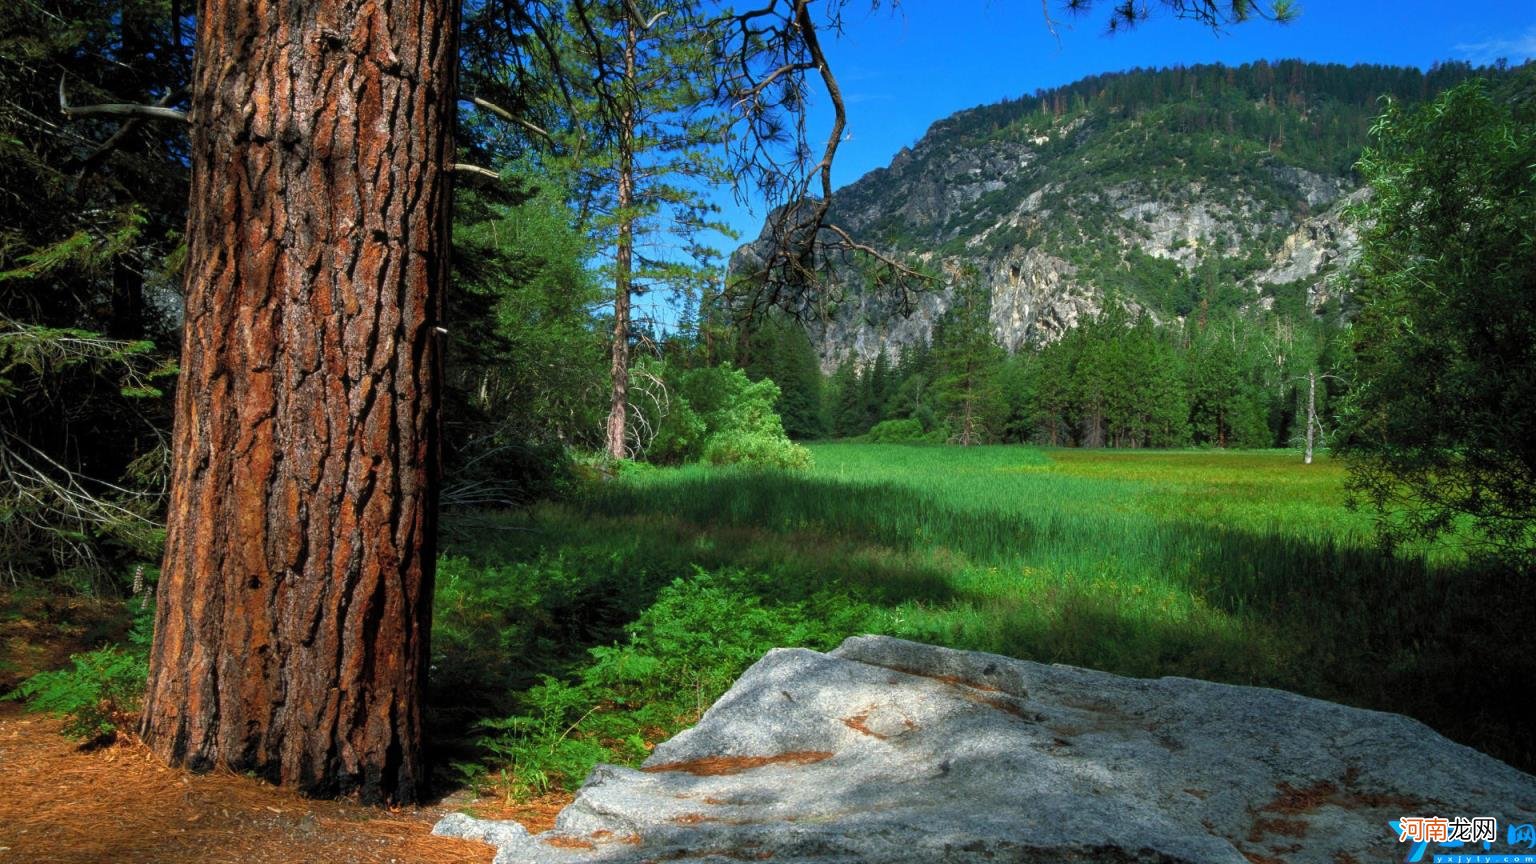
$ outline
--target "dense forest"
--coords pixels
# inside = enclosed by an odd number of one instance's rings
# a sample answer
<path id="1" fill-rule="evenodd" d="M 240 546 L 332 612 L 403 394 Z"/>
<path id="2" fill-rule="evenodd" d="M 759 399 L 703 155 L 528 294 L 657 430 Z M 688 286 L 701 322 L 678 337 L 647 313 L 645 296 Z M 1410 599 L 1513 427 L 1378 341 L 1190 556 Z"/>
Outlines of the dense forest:
<path id="1" fill-rule="evenodd" d="M 777 382 L 782 392 L 778 406 L 789 434 L 804 438 L 869 436 L 870 440 L 951 443 L 1019 443 L 1098 447 L 1300 447 L 1310 412 L 1323 426 L 1323 439 L 1336 427 L 1334 400 L 1346 391 L 1349 343 L 1337 324 L 1231 314 L 1199 326 L 1160 326 L 1117 309 L 1070 331 L 1065 337 L 1042 348 L 1009 354 L 994 342 L 984 294 L 975 292 L 942 316 L 931 341 L 861 367 L 845 361 L 831 376 L 821 376 L 813 349 L 802 331 L 785 326 L 764 329 L 745 368 Z"/>

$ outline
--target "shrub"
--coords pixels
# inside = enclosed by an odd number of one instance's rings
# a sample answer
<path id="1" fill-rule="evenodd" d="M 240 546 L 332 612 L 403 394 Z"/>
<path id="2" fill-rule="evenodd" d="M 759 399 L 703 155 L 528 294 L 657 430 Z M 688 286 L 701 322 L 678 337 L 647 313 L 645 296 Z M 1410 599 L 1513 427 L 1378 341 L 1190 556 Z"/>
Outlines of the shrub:
<path id="1" fill-rule="evenodd" d="M 63 715 L 65 722 L 62 731 L 69 736 L 87 742 L 109 739 L 125 724 L 131 726 L 140 708 L 147 681 L 149 648 L 152 641 L 154 605 L 132 597 L 125 610 L 132 621 L 126 645 L 111 645 L 92 651 L 71 655 L 71 667 L 41 672 L 30 677 L 0 699 L 25 702 L 27 711 Z M 136 590 L 142 590 L 146 568 L 138 568 L 135 578 Z M 148 578 L 151 582 L 157 579 L 158 573 L 151 568 Z"/>
<path id="2" fill-rule="evenodd" d="M 918 418 L 886 420 L 874 425 L 867 434 L 867 440 L 872 443 L 910 443 L 932 441 L 934 436 L 924 431 L 923 424 Z"/>
<path id="3" fill-rule="evenodd" d="M 811 463 L 810 451 L 788 439 L 780 417 L 774 408 L 781 391 L 770 378 L 752 382 L 742 370 L 726 365 L 677 371 L 662 361 L 646 360 L 647 373 L 664 381 L 668 392 L 665 406 L 641 406 L 645 421 L 657 430 L 645 454 L 649 462 L 676 463 L 701 460 L 714 465 L 749 465 L 793 469 L 808 468 Z"/>
<path id="4" fill-rule="evenodd" d="M 702 457 L 704 462 L 714 465 L 749 465 L 797 470 L 809 468 L 811 464 L 810 452 L 806 448 L 791 441 L 782 435 L 774 436 L 759 433 L 725 430 L 711 437 L 706 444 Z"/>
<path id="5" fill-rule="evenodd" d="M 462 766 L 481 785 L 492 785 L 509 798 L 541 793 L 557 786 L 575 787 L 598 761 L 636 762 L 646 757 L 653 745 L 693 722 L 754 662 L 774 647 L 803 646 L 827 651 L 847 634 L 864 631 L 870 608 L 841 594 L 819 593 L 791 600 L 784 597 L 779 581 L 763 574 L 734 570 L 713 572 L 697 569 L 691 577 L 674 579 L 626 629 L 625 643 L 591 648 L 589 662 L 566 679 L 547 676 L 521 696 L 517 715 L 482 723 L 480 744 L 498 770 Z"/>
<path id="6" fill-rule="evenodd" d="M 700 459 L 708 433 L 705 422 L 685 399 L 677 399 L 660 419 L 656 435 L 645 455 L 649 461 L 661 464 L 678 464 Z"/>

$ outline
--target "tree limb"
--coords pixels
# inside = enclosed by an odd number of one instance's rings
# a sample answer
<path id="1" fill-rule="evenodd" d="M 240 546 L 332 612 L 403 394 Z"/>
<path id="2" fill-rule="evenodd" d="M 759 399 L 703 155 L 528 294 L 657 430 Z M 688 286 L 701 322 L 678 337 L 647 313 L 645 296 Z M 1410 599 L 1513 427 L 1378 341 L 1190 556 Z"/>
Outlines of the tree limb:
<path id="1" fill-rule="evenodd" d="M 188 119 L 186 112 L 161 105 L 148 105 L 132 103 L 112 103 L 82 106 L 70 106 L 67 101 L 65 79 L 61 76 L 58 92 L 61 113 L 71 118 L 87 116 L 111 116 L 184 122 Z"/>
<path id="2" fill-rule="evenodd" d="M 500 106 L 483 98 L 477 96 L 467 99 L 472 104 L 508 122 L 516 124 L 552 143 L 552 137 L 546 130 Z"/>
<path id="3" fill-rule="evenodd" d="M 483 167 L 465 163 L 454 163 L 451 167 L 452 171 L 457 174 L 475 178 L 487 182 L 499 182 L 501 178 L 499 172 Z"/>
<path id="4" fill-rule="evenodd" d="M 124 123 L 105 141 L 79 162 L 82 174 L 108 155 L 143 123 L 144 117 L 133 117 Z M 166 107 L 186 91 L 184 87 L 169 91 L 156 102 L 155 107 Z"/>
<path id="5" fill-rule="evenodd" d="M 874 259 L 899 281 L 935 279 L 851 236 L 850 232 L 831 223 L 831 169 L 846 126 L 846 103 L 820 43 L 821 32 L 841 32 L 841 12 L 850 0 L 826 0 L 826 22 L 818 22 L 810 9 L 815 0 L 761 0 L 760 8 L 724 14 L 715 24 L 721 31 L 715 41 L 718 99 L 732 106 L 743 132 L 727 138 L 726 148 L 737 169 L 737 199 L 745 204 L 747 184 L 754 184 L 769 199 L 769 225 L 752 272 L 738 273 L 750 290 L 730 303 L 739 318 L 775 306 L 798 317 L 829 300 L 823 273 L 830 261 L 826 253 L 840 251 Z M 1215 30 L 1255 17 L 1284 23 L 1296 15 L 1292 0 L 1098 0 L 1058 0 L 1068 13 L 1081 16 L 1096 6 L 1107 7 L 1110 33 L 1139 24 L 1157 7 Z M 833 125 L 816 162 L 806 128 L 807 78 L 815 74 L 833 109 Z M 1045 27 L 1060 42 L 1050 0 L 1040 0 Z"/>

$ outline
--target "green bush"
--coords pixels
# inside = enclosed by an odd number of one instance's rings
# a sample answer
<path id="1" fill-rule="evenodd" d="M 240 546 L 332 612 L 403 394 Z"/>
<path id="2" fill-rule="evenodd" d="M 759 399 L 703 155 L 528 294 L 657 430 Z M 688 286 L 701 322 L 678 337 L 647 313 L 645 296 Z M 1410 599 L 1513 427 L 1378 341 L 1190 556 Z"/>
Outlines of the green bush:
<path id="1" fill-rule="evenodd" d="M 935 435 L 925 432 L 922 422 L 915 418 L 882 421 L 871 428 L 865 438 L 871 443 L 914 443 L 935 441 Z"/>
<path id="2" fill-rule="evenodd" d="M 668 394 L 665 406 L 640 406 L 645 422 L 658 430 L 645 455 L 649 461 L 666 464 L 700 461 L 716 465 L 752 465 L 792 469 L 808 468 L 811 463 L 810 451 L 790 441 L 774 408 L 781 391 L 770 378 L 752 382 L 743 371 L 724 363 L 720 366 L 678 370 L 661 361 L 647 360 L 642 362 L 647 373 L 665 382 Z"/>
<path id="3" fill-rule="evenodd" d="M 867 630 L 869 606 L 830 591 L 788 600 L 777 581 L 766 575 L 736 570 L 712 572 L 697 568 L 691 577 L 674 579 L 626 629 L 626 642 L 589 649 L 589 662 L 564 679 L 547 675 L 521 695 L 517 714 L 481 723 L 480 745 L 494 771 L 481 765 L 459 767 L 482 787 L 490 786 L 510 798 L 542 793 L 556 787 L 575 788 L 599 761 L 634 763 L 644 759 L 653 745 L 695 721 L 752 663 L 774 647 L 801 646 L 827 651 L 848 634 Z"/>
<path id="4" fill-rule="evenodd" d="M 806 448 L 791 441 L 782 435 L 773 436 L 760 433 L 726 430 L 711 437 L 706 444 L 702 457 L 703 461 L 712 465 L 748 465 L 798 470 L 809 468 L 811 464 L 811 456 Z"/>
<path id="5" fill-rule="evenodd" d="M 657 433 L 645 455 L 650 462 L 661 464 L 678 464 L 699 460 L 709 431 L 704 420 L 684 398 L 676 398 L 656 420 Z"/>

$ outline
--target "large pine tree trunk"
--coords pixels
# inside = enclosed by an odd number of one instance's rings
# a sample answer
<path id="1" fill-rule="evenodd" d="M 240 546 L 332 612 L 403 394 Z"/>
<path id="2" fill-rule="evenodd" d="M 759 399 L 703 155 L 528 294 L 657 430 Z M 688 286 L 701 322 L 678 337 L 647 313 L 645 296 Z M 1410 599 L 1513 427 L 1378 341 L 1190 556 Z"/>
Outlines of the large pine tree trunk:
<path id="1" fill-rule="evenodd" d="M 218 765 L 255 773 L 321 797 L 356 792 L 366 801 L 409 800 L 423 790 L 422 730 L 436 519 L 440 300 L 447 273 L 457 3 L 453 0 L 265 0 L 202 0 L 191 106 L 192 178 L 186 271 L 186 317 L 173 449 L 172 499 L 142 734 L 159 756 L 199 771 Z"/>

